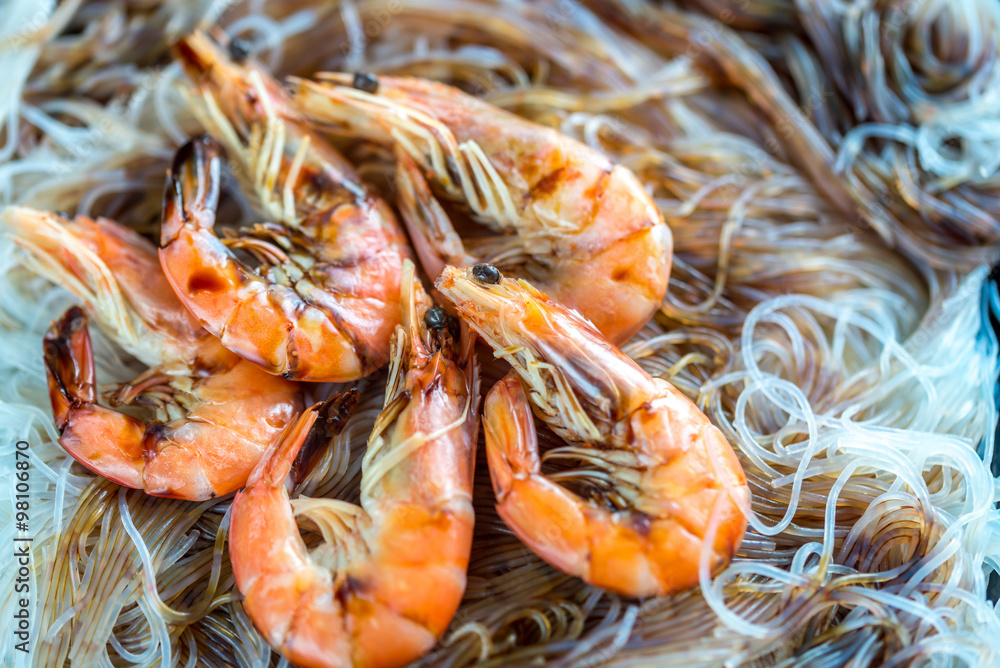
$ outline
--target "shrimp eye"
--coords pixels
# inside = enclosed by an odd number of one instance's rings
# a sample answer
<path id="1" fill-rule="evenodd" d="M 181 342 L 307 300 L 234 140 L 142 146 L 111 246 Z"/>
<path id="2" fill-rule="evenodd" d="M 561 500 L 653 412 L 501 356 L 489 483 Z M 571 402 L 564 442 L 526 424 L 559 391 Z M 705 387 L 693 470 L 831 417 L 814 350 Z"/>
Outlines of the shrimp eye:
<path id="1" fill-rule="evenodd" d="M 437 306 L 433 306 L 426 311 L 424 317 L 424 323 L 427 328 L 432 331 L 439 331 L 447 326 L 447 315 L 443 308 Z"/>
<path id="2" fill-rule="evenodd" d="M 359 72 L 354 75 L 352 85 L 355 88 L 374 95 L 378 90 L 379 84 L 377 77 L 372 74 Z"/>
<path id="3" fill-rule="evenodd" d="M 499 284 L 502 278 L 502 274 L 493 265 L 481 263 L 474 265 L 472 271 L 473 277 L 481 283 L 488 284 Z"/>
<path id="4" fill-rule="evenodd" d="M 248 41 L 240 38 L 234 38 L 229 42 L 228 49 L 230 58 L 237 64 L 242 64 L 247 58 L 251 51 L 251 46 Z"/>

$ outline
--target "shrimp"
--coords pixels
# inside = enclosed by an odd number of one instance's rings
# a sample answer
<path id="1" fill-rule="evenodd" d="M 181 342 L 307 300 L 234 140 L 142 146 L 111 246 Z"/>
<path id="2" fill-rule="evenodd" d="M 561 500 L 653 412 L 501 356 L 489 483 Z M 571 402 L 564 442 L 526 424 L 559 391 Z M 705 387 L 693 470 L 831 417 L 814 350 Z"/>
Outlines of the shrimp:
<path id="1" fill-rule="evenodd" d="M 388 204 L 365 190 L 351 165 L 327 142 L 307 129 L 288 107 L 287 94 L 262 68 L 250 61 L 237 62 L 227 57 L 200 32 L 181 40 L 175 49 L 204 102 L 203 120 L 225 144 L 238 169 L 253 188 L 264 214 L 274 221 L 241 230 L 235 238 L 220 240 L 214 232 L 220 184 L 220 147 L 208 137 L 195 138 L 177 152 L 164 197 L 160 258 L 165 272 L 179 298 L 226 347 L 267 370 L 290 379 L 317 381 L 349 381 L 364 377 L 387 363 L 391 333 L 400 320 L 399 296 L 402 261 L 410 256 L 409 246 Z M 251 253 L 260 265 L 254 270 L 234 253 L 237 248 Z"/>
<path id="2" fill-rule="evenodd" d="M 497 234 L 483 238 L 461 238 L 441 208 L 432 204 L 420 171 L 401 161 L 396 169 L 405 221 L 427 275 L 438 277 L 446 264 L 492 263 L 502 270 L 527 278 L 561 303 L 579 311 L 615 342 L 624 342 L 640 329 L 659 308 L 667 289 L 672 255 L 672 235 L 653 201 L 634 174 L 593 149 L 550 128 L 535 124 L 444 84 L 417 79 L 385 76 L 361 81 L 370 92 L 349 86 L 346 74 L 323 74 L 324 82 L 293 80 L 294 102 L 303 115 L 319 123 L 345 128 L 353 135 L 395 146 L 412 159 L 447 198 L 464 204 Z"/>
<path id="3" fill-rule="evenodd" d="M 665 380 L 651 377 L 575 312 L 556 303 L 524 281 L 503 278 L 493 266 L 460 269 L 448 266 L 437 282 L 438 290 L 452 301 L 461 317 L 514 369 L 488 392 L 483 418 L 489 467 L 499 514 L 519 538 L 548 563 L 595 586 L 636 597 L 663 595 L 698 584 L 700 561 L 707 557 L 709 572 L 716 573 L 728 563 L 742 541 L 747 524 L 748 485 L 740 463 L 723 435 L 691 401 Z M 535 415 L 571 445 L 539 453 L 532 407 Z M 565 472 L 547 477 L 541 470 L 542 463 L 563 459 L 583 461 L 594 470 Z M 571 479 L 594 491 L 587 500 L 556 482 Z"/>
<path id="4" fill-rule="evenodd" d="M 464 594 L 474 519 L 471 490 L 478 429 L 479 377 L 473 335 L 463 326 L 458 342 L 454 336 L 459 324 L 431 303 L 413 277 L 413 264 L 407 261 L 403 281 L 403 324 L 396 329 L 384 409 L 376 422 L 363 463 L 360 506 L 327 499 L 298 499 L 289 503 L 288 490 L 296 483 L 297 462 L 309 458 L 309 450 L 322 440 L 316 421 L 340 424 L 345 400 L 336 396 L 332 403 L 315 405 L 294 423 L 266 454 L 233 504 L 230 549 L 236 583 L 245 597 L 244 605 L 258 629 L 286 659 L 306 668 L 336 666 L 402 666 L 425 654 L 445 631 Z M 320 529 L 326 543 L 308 553 L 294 516 L 305 515 Z"/>
<path id="5" fill-rule="evenodd" d="M 303 407 L 299 385 L 267 373 L 222 347 L 217 339 L 204 330 L 177 299 L 160 269 L 155 247 L 141 236 L 110 220 L 79 217 L 71 221 L 54 214 L 20 207 L 9 207 L 2 216 L 14 234 L 14 241 L 28 251 L 27 266 L 79 296 L 109 338 L 151 368 L 110 396 L 110 405 L 144 407 L 154 414 L 148 422 L 99 404 L 87 314 L 79 307 L 71 307 L 50 329 L 44 338 L 44 359 L 53 414 L 63 448 L 76 460 L 95 473 L 124 486 L 140 489 L 151 495 L 201 501 L 230 493 L 243 485 L 265 449 Z"/>

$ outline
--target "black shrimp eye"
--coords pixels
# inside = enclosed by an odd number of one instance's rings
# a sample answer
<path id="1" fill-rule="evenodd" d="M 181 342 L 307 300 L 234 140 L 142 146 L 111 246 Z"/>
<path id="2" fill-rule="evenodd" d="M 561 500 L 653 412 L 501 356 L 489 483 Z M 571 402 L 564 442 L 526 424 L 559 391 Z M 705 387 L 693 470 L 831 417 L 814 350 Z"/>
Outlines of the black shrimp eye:
<path id="1" fill-rule="evenodd" d="M 437 306 L 433 306 L 426 311 L 424 317 L 424 325 L 430 330 L 435 331 L 439 331 L 447 326 L 447 315 L 443 308 Z"/>
<path id="2" fill-rule="evenodd" d="M 354 75 L 352 85 L 355 88 L 374 95 L 378 90 L 379 84 L 377 77 L 370 73 L 359 72 Z"/>
<path id="3" fill-rule="evenodd" d="M 240 38 L 234 38 L 229 42 L 228 49 L 230 58 L 237 64 L 241 64 L 247 59 L 251 52 L 251 46 L 248 41 Z"/>
<path id="4" fill-rule="evenodd" d="M 490 284 L 499 284 L 503 277 L 499 270 L 494 266 L 489 264 L 481 263 L 474 266 L 472 270 L 473 277 L 481 283 Z"/>

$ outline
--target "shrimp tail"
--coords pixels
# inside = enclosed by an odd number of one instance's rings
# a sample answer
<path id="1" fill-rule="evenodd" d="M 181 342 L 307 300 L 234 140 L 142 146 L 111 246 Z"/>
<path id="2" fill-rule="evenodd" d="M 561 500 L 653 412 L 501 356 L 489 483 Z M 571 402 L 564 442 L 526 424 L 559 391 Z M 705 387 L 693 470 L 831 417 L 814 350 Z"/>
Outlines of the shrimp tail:
<path id="1" fill-rule="evenodd" d="M 321 451 L 331 438 L 342 431 L 359 401 L 359 392 L 356 387 L 347 391 L 336 393 L 324 401 L 316 403 L 290 422 L 262 456 L 259 463 L 250 476 L 247 483 L 248 487 L 261 483 L 271 487 L 287 486 L 294 487 L 311 469 Z"/>
<path id="2" fill-rule="evenodd" d="M 87 316 L 79 306 L 73 306 L 49 329 L 44 338 L 44 359 L 47 375 L 50 399 L 57 428 L 62 432 L 69 421 L 71 409 L 82 404 L 91 404 L 97 400 L 95 385 L 95 368 Z"/>
<path id="3" fill-rule="evenodd" d="M 167 279 L 177 297 L 195 314 L 203 325 L 213 322 L 226 323 L 222 331 L 218 331 L 222 345 L 235 350 L 240 356 L 273 372 L 273 362 L 262 355 L 249 354 L 251 347 L 238 345 L 243 340 L 238 336 L 248 330 L 248 318 L 257 318 L 256 329 L 266 331 L 282 331 L 283 322 L 260 322 L 256 312 L 247 313 L 241 307 L 239 288 L 252 281 L 252 277 L 232 253 L 213 233 L 220 184 L 221 150 L 216 143 L 203 134 L 192 139 L 177 151 L 165 188 L 161 227 L 160 264 Z M 286 337 L 275 336 L 273 356 L 282 356 Z M 191 308 L 196 298 L 199 308 Z"/>
<path id="4" fill-rule="evenodd" d="M 95 473 L 124 486 L 144 490 L 150 495 L 197 500 L 203 500 L 227 493 L 240 486 L 263 446 L 241 434 L 196 416 L 167 422 L 157 420 L 143 421 L 99 404 L 96 390 L 95 369 L 87 316 L 80 307 L 72 307 L 51 326 L 44 339 L 44 360 L 54 419 L 60 434 L 59 442 L 68 454 Z M 236 372 L 220 374 L 196 381 L 195 396 L 200 392 L 212 400 L 231 395 L 236 383 L 249 384 L 267 393 L 267 382 L 282 383 L 253 369 L 250 376 L 240 370 L 253 367 L 240 361 Z M 274 416 L 288 419 L 298 403 L 297 398 Z M 134 395 L 142 393 L 140 385 L 126 384 L 119 394 Z M 158 368 L 150 369 L 149 379 L 169 378 Z M 224 454 L 212 453 L 212 447 L 219 448 Z"/>
<path id="5" fill-rule="evenodd" d="M 329 445 L 331 439 L 343 430 L 359 402 L 360 393 L 356 387 L 349 390 L 336 393 L 317 406 L 315 423 L 303 442 L 291 468 L 289 479 L 296 484 L 310 471 L 325 447 Z"/>
<path id="6" fill-rule="evenodd" d="M 536 452 L 517 446 L 517 444 L 534 442 L 537 437 L 533 416 L 526 402 L 522 400 L 526 396 L 517 378 L 509 375 L 497 382 L 488 394 L 484 406 L 484 429 L 487 438 L 505 446 L 515 446 L 492 449 L 487 453 L 491 477 L 496 498 L 501 506 L 513 491 L 519 474 L 532 474 L 540 468 L 540 462 Z"/>
<path id="7" fill-rule="evenodd" d="M 530 403 L 516 373 L 511 372 L 491 389 L 485 401 L 483 421 L 487 444 L 487 457 L 499 515 L 521 540 L 538 555 L 560 570 L 584 576 L 589 572 L 588 554 L 579 547 L 588 545 L 586 519 L 580 505 L 560 487 L 541 474 L 541 461 L 537 447 L 537 434 Z"/>
<path id="8" fill-rule="evenodd" d="M 298 666 L 340 666 L 337 655 L 350 656 L 344 629 L 344 615 L 334 603 L 334 596 L 321 594 L 332 588 L 331 575 L 309 567 L 307 550 L 301 541 L 271 541 L 272 534 L 298 536 L 298 529 L 287 495 L 295 483 L 297 463 L 308 457 L 308 451 L 328 440 L 328 429 L 342 430 L 350 411 L 357 402 L 357 390 L 351 390 L 309 407 L 289 424 L 264 454 L 245 487 L 234 499 L 230 539 L 230 551 L 233 573 L 245 597 L 247 610 L 269 642 Z M 293 617 L 281 613 L 299 607 L 301 614 Z M 332 657 L 326 653 L 333 646 Z"/>
<path id="9" fill-rule="evenodd" d="M 142 470 L 146 452 L 146 429 L 137 419 L 104 408 L 97 403 L 94 360 L 87 316 L 80 307 L 74 306 L 52 325 L 44 337 L 43 348 L 44 361 L 55 423 L 60 432 L 59 442 L 70 455 L 96 473 L 122 485 L 143 488 Z M 155 424 L 151 427 L 154 434 L 161 425 Z"/>
<path id="10" fill-rule="evenodd" d="M 165 187 L 162 212 L 161 245 L 165 246 L 175 240 L 184 224 L 194 223 L 197 229 L 212 229 L 220 192 L 221 146 L 206 134 L 193 138 L 177 151 Z"/>

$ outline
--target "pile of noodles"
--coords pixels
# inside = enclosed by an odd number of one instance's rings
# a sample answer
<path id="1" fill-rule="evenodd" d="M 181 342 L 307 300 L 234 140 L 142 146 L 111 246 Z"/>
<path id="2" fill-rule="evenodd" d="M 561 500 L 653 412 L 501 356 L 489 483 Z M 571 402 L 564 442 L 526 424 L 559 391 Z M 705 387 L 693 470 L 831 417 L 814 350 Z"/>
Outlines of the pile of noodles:
<path id="1" fill-rule="evenodd" d="M 748 534 L 731 566 L 690 592 L 635 601 L 594 589 L 549 567 L 518 542 L 497 516 L 482 452 L 475 481 L 476 531 L 465 599 L 444 639 L 421 663 L 430 666 L 555 664 L 560 665 L 996 665 L 1000 660 L 1000 618 L 986 594 L 989 577 L 1000 568 L 998 485 L 992 471 L 998 350 L 988 314 L 1000 311 L 1000 296 L 980 263 L 994 259 L 1000 239 L 1000 22 L 996 0 L 739 0 L 688 0 L 677 5 L 626 2 L 422 0 L 320 2 L 100 0 L 8 0 L 0 12 L 0 202 L 114 218 L 149 234 L 157 229 L 164 172 L 176 147 L 200 129 L 189 109 L 183 74 L 168 58 L 169 44 L 196 26 L 246 38 L 256 56 L 281 76 L 327 70 L 393 72 L 444 80 L 588 143 L 635 171 L 651 191 L 673 232 L 676 249 L 670 291 L 661 311 L 625 351 L 693 398 L 726 434 L 744 466 L 752 491 Z M 14 666 L 285 666 L 254 629 L 235 590 L 226 544 L 230 498 L 197 503 L 152 498 L 96 478 L 66 456 L 56 441 L 41 364 L 42 332 L 74 299 L 26 270 L 12 242 L 0 242 L 0 470 L 0 544 L 12 546 L 14 442 L 31 443 L 31 655 L 15 651 L 11 633 L 0 636 L 3 659 Z M 298 491 L 356 502 L 366 439 L 381 403 L 379 376 L 366 386 L 362 406 Z M 141 369 L 95 332 L 98 380 L 126 381 Z M 345 149 L 374 187 L 387 187 L 391 166 L 385 154 L 347 142 Z M 1 617 L 12 619 L 16 563 L 4 556 Z M 253 220 L 252 202 L 236 200 L 244 217 Z"/>

